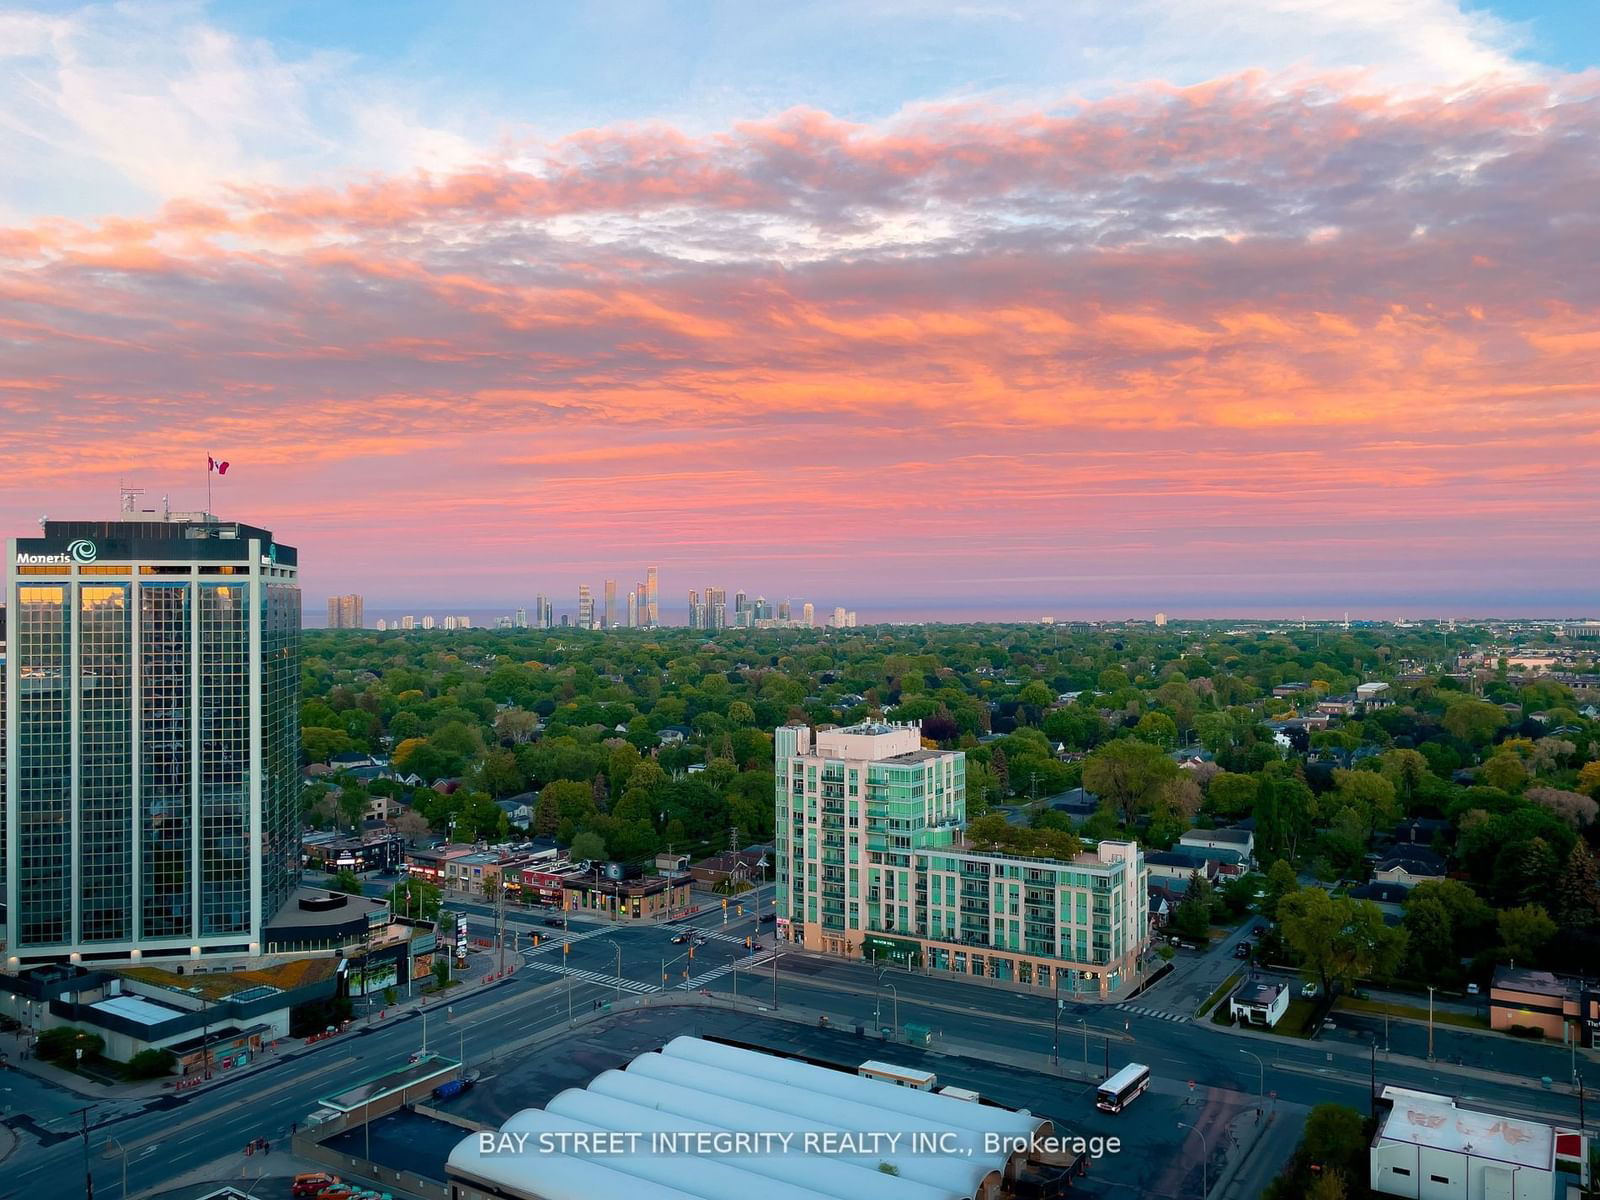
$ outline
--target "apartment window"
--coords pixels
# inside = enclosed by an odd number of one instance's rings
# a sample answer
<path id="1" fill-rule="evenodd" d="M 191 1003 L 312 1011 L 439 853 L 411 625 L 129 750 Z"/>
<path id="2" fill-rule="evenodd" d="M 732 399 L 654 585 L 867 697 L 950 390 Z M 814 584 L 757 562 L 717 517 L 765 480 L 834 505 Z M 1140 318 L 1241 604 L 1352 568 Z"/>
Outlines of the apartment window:
<path id="1" fill-rule="evenodd" d="M 1438 1184 L 1448 1184 L 1452 1181 L 1447 1177 L 1436 1175 L 1430 1175 L 1431 1182 Z"/>

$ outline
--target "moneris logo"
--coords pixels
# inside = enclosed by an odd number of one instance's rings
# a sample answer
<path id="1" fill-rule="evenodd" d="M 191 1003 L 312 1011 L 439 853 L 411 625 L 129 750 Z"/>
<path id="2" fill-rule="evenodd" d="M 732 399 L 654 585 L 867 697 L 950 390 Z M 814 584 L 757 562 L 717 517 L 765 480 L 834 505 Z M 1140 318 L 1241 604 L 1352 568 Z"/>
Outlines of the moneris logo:
<path id="1" fill-rule="evenodd" d="M 73 561 L 80 563 L 93 563 L 97 556 L 97 547 L 93 541 L 86 539 L 78 539 L 70 543 L 67 550 Z"/>
<path id="2" fill-rule="evenodd" d="M 78 539 L 71 542 L 64 553 L 38 554 L 19 552 L 16 557 L 16 566 L 51 566 L 68 565 L 72 563 L 87 564 L 96 562 L 98 550 L 94 542 L 87 539 Z"/>

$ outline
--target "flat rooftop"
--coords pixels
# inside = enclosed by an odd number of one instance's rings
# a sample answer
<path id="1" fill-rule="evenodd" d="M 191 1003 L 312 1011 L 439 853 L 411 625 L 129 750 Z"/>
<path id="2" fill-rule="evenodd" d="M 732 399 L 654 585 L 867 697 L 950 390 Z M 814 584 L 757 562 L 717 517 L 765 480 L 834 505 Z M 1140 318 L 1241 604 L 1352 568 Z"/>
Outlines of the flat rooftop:
<path id="1" fill-rule="evenodd" d="M 1477 1157 L 1535 1169 L 1552 1170 L 1554 1162 L 1554 1131 L 1551 1126 L 1518 1118 L 1460 1108 L 1450 1097 L 1386 1087 L 1382 1095 L 1394 1105 L 1381 1121 L 1378 1132 L 1380 1139 Z"/>
<path id="2" fill-rule="evenodd" d="M 162 1024 L 175 1018 L 187 1015 L 188 1010 L 158 1003 L 134 995 L 119 995 L 90 1005 L 91 1010 L 119 1017 L 148 1027 Z"/>

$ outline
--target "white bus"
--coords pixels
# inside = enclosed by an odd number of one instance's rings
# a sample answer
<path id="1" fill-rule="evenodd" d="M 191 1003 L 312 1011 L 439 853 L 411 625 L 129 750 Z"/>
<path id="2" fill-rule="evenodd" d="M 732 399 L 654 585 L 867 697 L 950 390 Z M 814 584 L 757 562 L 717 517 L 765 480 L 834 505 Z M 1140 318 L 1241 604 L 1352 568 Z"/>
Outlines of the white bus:
<path id="1" fill-rule="evenodd" d="M 1150 1069 L 1143 1064 L 1130 1063 L 1100 1085 L 1096 1095 L 1096 1107 L 1104 1111 L 1117 1113 L 1147 1088 L 1150 1080 Z"/>
<path id="2" fill-rule="evenodd" d="M 937 1081 L 935 1074 L 908 1067 L 872 1060 L 861 1063 L 858 1069 L 858 1076 L 890 1083 L 922 1091 L 933 1091 Z"/>

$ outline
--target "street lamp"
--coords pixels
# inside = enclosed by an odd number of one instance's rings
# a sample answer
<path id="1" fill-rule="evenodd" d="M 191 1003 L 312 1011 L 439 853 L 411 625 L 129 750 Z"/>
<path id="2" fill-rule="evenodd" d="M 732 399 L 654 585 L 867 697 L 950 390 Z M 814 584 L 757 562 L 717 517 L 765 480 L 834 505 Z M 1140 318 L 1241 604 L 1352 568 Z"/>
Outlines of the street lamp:
<path id="1" fill-rule="evenodd" d="M 1202 1167 L 1202 1196 L 1208 1195 L 1209 1191 L 1208 1181 L 1209 1155 L 1208 1144 L 1204 1134 L 1197 1126 L 1178 1122 L 1178 1129 L 1188 1128 L 1200 1136 L 1203 1148 Z"/>
<path id="2" fill-rule="evenodd" d="M 1088 1039 L 1086 1019 L 1081 1018 L 1080 1022 L 1083 1038 L 1083 1062 L 1086 1075 L 1088 1070 Z"/>
<path id="3" fill-rule="evenodd" d="M 464 1068 L 465 1057 L 464 1054 L 464 1027 L 458 1030 L 459 1039 L 460 1037 L 458 1060 Z M 453 1022 L 453 1006 L 447 1006 L 447 1022 Z"/>
<path id="4" fill-rule="evenodd" d="M 1257 1062 L 1259 1070 L 1258 1099 L 1264 1099 L 1264 1062 L 1260 1057 L 1252 1052 L 1241 1049 L 1239 1052 L 1253 1058 Z"/>
<path id="5" fill-rule="evenodd" d="M 1428 985 L 1429 1004 L 1428 1017 L 1428 1061 L 1434 1061 L 1434 1026 L 1433 1001 L 1435 989 L 1434 985 Z"/>
<path id="6" fill-rule="evenodd" d="M 898 1019 L 898 994 L 896 986 L 892 984 L 886 984 L 892 994 L 894 1018 L 894 1027 L 896 1031 L 896 1041 L 898 1038 L 898 1032 L 900 1027 Z"/>

